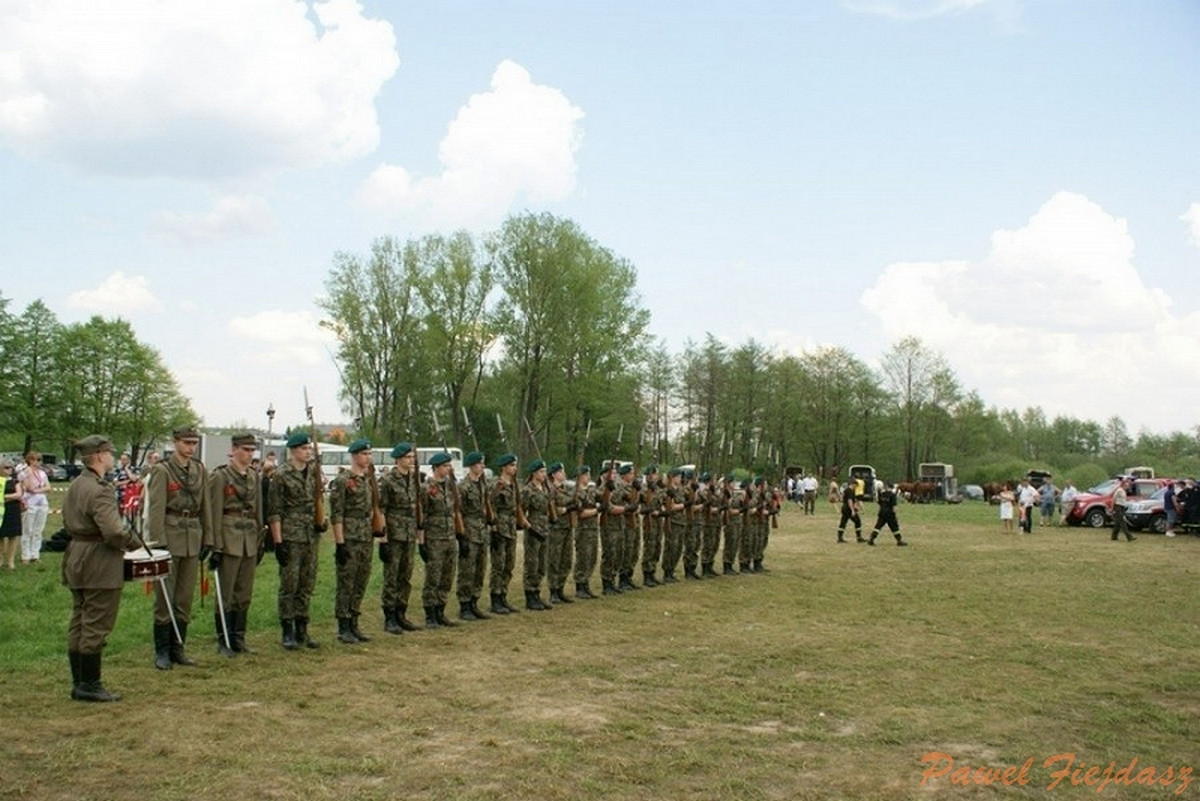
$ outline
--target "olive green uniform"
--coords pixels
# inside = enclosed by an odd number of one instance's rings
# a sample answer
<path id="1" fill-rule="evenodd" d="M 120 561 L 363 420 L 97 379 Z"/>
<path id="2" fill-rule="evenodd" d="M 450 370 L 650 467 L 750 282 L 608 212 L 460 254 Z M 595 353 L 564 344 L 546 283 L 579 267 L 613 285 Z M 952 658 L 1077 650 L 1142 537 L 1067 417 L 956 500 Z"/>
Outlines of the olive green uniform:
<path id="1" fill-rule="evenodd" d="M 465 546 L 460 546 L 458 563 L 457 594 L 458 601 L 468 607 L 482 595 L 485 575 L 488 569 L 489 531 L 491 522 L 489 518 L 490 511 L 489 488 L 485 477 L 481 474 L 477 479 L 469 476 L 459 483 L 459 498 L 465 533 Z"/>
<path id="2" fill-rule="evenodd" d="M 662 555 L 663 520 L 659 512 L 660 501 L 658 496 L 665 490 L 659 483 L 646 479 L 640 494 L 638 510 L 641 516 L 642 532 L 642 554 L 641 565 L 644 583 L 656 586 L 655 574 Z"/>
<path id="3" fill-rule="evenodd" d="M 563 484 L 551 484 L 551 496 L 555 511 L 555 519 L 550 525 L 547 547 L 547 575 L 553 601 L 557 594 L 561 594 L 571 572 L 573 553 L 571 516 L 568 512 L 571 506 L 573 493 Z"/>
<path id="4" fill-rule="evenodd" d="M 270 483 L 267 509 L 269 523 L 279 523 L 282 541 L 286 544 L 288 559 L 279 569 L 278 607 L 280 620 L 286 625 L 292 621 L 307 623 L 311 599 L 317 575 L 320 532 L 316 530 L 314 523 L 314 472 L 320 469 L 315 461 L 298 468 L 289 461 L 277 470 Z"/>
<path id="5" fill-rule="evenodd" d="M 687 517 L 687 524 L 684 536 L 682 558 L 686 577 L 694 578 L 698 577 L 697 569 L 699 560 L 699 553 L 703 537 L 704 517 L 704 511 L 707 501 L 707 486 L 697 486 L 691 492 L 688 501 L 690 513 Z"/>
<path id="6" fill-rule="evenodd" d="M 523 586 L 526 593 L 540 593 L 541 585 L 546 576 L 547 566 L 547 544 L 551 523 L 551 500 L 548 490 L 542 485 L 528 482 L 522 487 L 521 500 L 525 517 L 529 525 L 525 532 L 524 543 L 524 555 Z"/>
<path id="7" fill-rule="evenodd" d="M 197 458 L 183 460 L 176 454 L 156 464 L 151 470 L 148 479 L 148 522 L 150 539 L 166 547 L 171 555 L 171 569 L 164 582 L 159 582 L 154 614 L 156 650 L 161 650 L 163 638 L 168 638 L 172 662 L 188 663 L 181 650 L 186 640 L 198 575 L 201 549 L 210 549 L 214 542 L 207 490 L 208 470 Z M 171 624 L 171 612 L 168 608 L 168 599 L 173 609 L 178 638 Z"/>
<path id="8" fill-rule="evenodd" d="M 383 475 L 379 482 L 381 509 L 385 516 L 390 557 L 384 564 L 381 603 L 386 616 L 390 610 L 395 610 L 399 618 L 404 619 L 410 596 L 416 542 L 418 494 L 420 490 L 419 475 L 415 466 L 410 473 L 406 474 L 394 468 Z"/>
<path id="9" fill-rule="evenodd" d="M 738 553 L 745 519 L 744 510 L 746 499 L 746 492 L 740 488 L 731 490 L 727 504 L 727 513 L 724 536 L 723 561 L 724 573 L 734 573 L 734 564 L 738 561 Z"/>
<path id="10" fill-rule="evenodd" d="M 234 652 L 243 650 L 248 610 L 252 599 L 255 571 L 264 545 L 263 526 L 262 479 L 254 468 L 240 474 L 231 463 L 213 469 L 208 482 L 208 507 L 213 517 L 210 526 L 214 536 L 213 550 L 222 555 L 219 570 L 221 598 Z M 217 637 L 222 638 L 222 629 L 218 620 Z"/>
<path id="11" fill-rule="evenodd" d="M 501 478 L 493 483 L 491 490 L 491 505 L 496 518 L 496 529 L 491 538 L 489 590 L 493 601 L 493 611 L 497 611 L 494 604 L 497 599 L 506 599 L 507 589 L 511 582 L 515 566 L 515 558 L 517 523 L 516 515 L 518 492 L 515 484 Z"/>
<path id="12" fill-rule="evenodd" d="M 713 566 L 721 544 L 721 534 L 726 506 L 724 492 L 714 484 L 710 484 L 707 489 L 705 499 L 703 538 L 701 548 L 701 561 L 702 575 L 709 577 L 716 576 Z"/>
<path id="13" fill-rule="evenodd" d="M 600 502 L 600 491 L 596 485 L 589 483 L 587 487 L 580 489 L 573 502 L 576 511 L 577 521 L 575 532 L 575 562 L 574 577 L 576 584 L 577 594 L 587 585 L 595 571 L 598 557 L 600 534 L 600 517 L 598 513 Z M 584 510 L 590 510 L 592 514 L 584 515 Z"/>
<path id="14" fill-rule="evenodd" d="M 458 549 L 455 533 L 453 475 L 440 480 L 432 478 L 426 481 L 420 493 L 425 531 L 426 558 L 425 563 L 425 581 L 422 598 L 423 606 L 427 609 L 443 609 L 453 588 Z"/>
<path id="15" fill-rule="evenodd" d="M 640 507 L 640 486 L 637 481 L 625 482 L 625 497 L 626 511 L 619 555 L 618 578 L 622 589 L 635 588 L 632 579 L 638 564 L 641 550 Z"/>
<path id="16" fill-rule="evenodd" d="M 622 552 L 625 530 L 625 519 L 624 506 L 632 500 L 629 494 L 631 490 L 621 478 L 614 478 L 612 488 L 608 493 L 606 505 L 602 494 L 601 548 L 600 572 L 605 588 L 610 590 L 616 587 L 622 562 Z M 617 507 L 622 511 L 612 511 Z"/>
<path id="17" fill-rule="evenodd" d="M 357 620 L 361 613 L 361 604 L 370 576 L 373 553 L 372 518 L 374 494 L 371 475 L 367 473 L 358 474 L 350 470 L 341 470 L 331 483 L 329 491 L 330 501 L 331 524 L 341 527 L 343 542 L 336 570 L 335 616 L 340 621 L 350 622 L 357 633 Z"/>
<path id="18" fill-rule="evenodd" d="M 663 494 L 661 513 L 664 517 L 664 526 L 663 567 L 664 581 L 671 582 L 675 580 L 675 572 L 682 556 L 684 536 L 688 526 L 687 514 L 685 508 L 688 500 L 686 488 L 679 486 L 670 486 Z"/>

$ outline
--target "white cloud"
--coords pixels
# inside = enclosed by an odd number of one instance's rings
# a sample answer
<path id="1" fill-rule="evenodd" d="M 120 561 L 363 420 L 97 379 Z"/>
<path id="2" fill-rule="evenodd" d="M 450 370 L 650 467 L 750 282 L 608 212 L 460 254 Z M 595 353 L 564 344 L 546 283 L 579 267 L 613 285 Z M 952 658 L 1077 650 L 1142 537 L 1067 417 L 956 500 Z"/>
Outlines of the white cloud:
<path id="1" fill-rule="evenodd" d="M 958 14 L 980 9 L 987 9 L 994 17 L 1003 22 L 1010 23 L 1020 15 L 1020 0 L 843 0 L 843 5 L 853 12 L 878 16 L 898 20 L 919 20 Z"/>
<path id="2" fill-rule="evenodd" d="M 210 211 L 198 214 L 189 214 L 164 211 L 158 213 L 150 223 L 151 233 L 157 237 L 174 240 L 187 244 L 201 244 L 236 238 L 260 236 L 269 233 L 274 227 L 274 220 L 268 203 L 261 196 L 226 196 L 218 199 Z"/>
<path id="3" fill-rule="evenodd" d="M 499 64 L 491 79 L 491 91 L 472 95 L 451 123 L 438 151 L 443 170 L 438 176 L 416 177 L 403 167 L 384 163 L 375 169 L 359 190 L 358 200 L 365 206 L 412 216 L 435 228 L 479 228 L 497 223 L 516 202 L 538 203 L 563 199 L 574 189 L 576 178 L 575 154 L 580 145 L 582 112 L 558 89 L 533 83 L 528 71 L 507 59 Z"/>
<path id="4" fill-rule="evenodd" d="M 1180 218 L 1188 223 L 1189 233 L 1189 241 L 1200 248 L 1200 203 L 1192 203 L 1188 210 Z"/>
<path id="5" fill-rule="evenodd" d="M 333 334 L 319 325 L 319 318 L 310 311 L 267 310 L 248 317 L 234 317 L 228 324 L 229 333 L 239 341 L 254 343 L 243 354 L 248 361 L 259 364 L 267 364 L 283 360 L 307 366 L 319 365 L 328 358 L 325 349 L 335 341 Z"/>
<path id="6" fill-rule="evenodd" d="M 116 271 L 99 286 L 93 289 L 76 291 L 68 297 L 68 305 L 73 308 L 97 312 L 105 316 L 119 316 L 141 311 L 158 310 L 161 306 L 159 300 L 149 290 L 146 278 L 142 276 L 127 276 L 121 271 Z"/>
<path id="7" fill-rule="evenodd" d="M 1118 414 L 1135 429 L 1142 425 L 1157 431 L 1190 429 L 1196 422 L 1192 410 L 1179 405 L 1178 399 L 1200 391 L 1200 364 L 1182 357 L 1168 380 L 1163 369 L 1171 354 L 1191 352 L 1200 333 L 1200 315 L 1177 317 L 1171 313 L 1171 300 L 1162 290 L 1144 285 L 1133 261 L 1134 243 L 1126 224 L 1081 195 L 1062 192 L 1051 198 L 1022 228 L 994 232 L 989 253 L 980 261 L 894 263 L 888 266 L 862 297 L 862 305 L 877 318 L 890 341 L 912 334 L 947 356 L 965 387 L 978 388 L 987 402 L 1003 407 L 1040 406 L 1048 413 L 1101 421 Z"/>
<path id="8" fill-rule="evenodd" d="M 68 163 L 86 171 L 131 175 L 205 176 L 246 174 L 273 168 L 308 165 L 360 157 L 375 150 L 380 136 L 373 102 L 383 83 L 393 75 L 399 64 L 392 27 L 385 21 L 365 18 L 356 0 L 330 0 L 309 5 L 299 0 L 106 0 L 100 4 L 78 0 L 4 0 L 0 36 L 0 143 L 30 156 Z"/>

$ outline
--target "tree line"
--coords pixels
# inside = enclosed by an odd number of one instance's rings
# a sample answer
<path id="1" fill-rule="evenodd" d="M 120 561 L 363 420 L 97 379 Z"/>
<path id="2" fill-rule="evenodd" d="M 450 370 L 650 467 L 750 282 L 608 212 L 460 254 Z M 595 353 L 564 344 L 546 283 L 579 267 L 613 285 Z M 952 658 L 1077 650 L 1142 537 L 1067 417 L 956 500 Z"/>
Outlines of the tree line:
<path id="1" fill-rule="evenodd" d="M 120 447 L 128 442 L 136 459 L 139 451 L 147 449 L 178 425 L 197 419 L 189 401 L 181 392 L 178 383 L 155 349 L 139 340 L 128 321 L 94 316 L 85 322 L 63 325 L 41 300 L 34 301 L 18 314 L 10 310 L 11 300 L 0 295 L 0 431 L 1 450 L 44 451 L 71 458 L 71 444 L 76 438 L 91 433 L 105 433 Z"/>
<path id="2" fill-rule="evenodd" d="M 963 387 L 946 359 L 914 336 L 902 339 L 882 354 L 878 370 L 840 346 L 782 355 L 753 340 L 734 346 L 708 334 L 675 353 L 648 335 L 649 313 L 640 303 L 634 266 L 591 238 L 576 223 L 547 213 L 508 217 L 498 231 L 476 238 L 464 232 L 411 239 L 378 238 L 367 255 L 337 253 L 320 304 L 337 339 L 335 358 L 342 376 L 341 396 L 358 432 L 387 444 L 402 439 L 478 446 L 493 456 L 511 449 L 525 459 L 536 456 L 596 464 L 610 458 L 669 464 L 692 463 L 716 472 L 780 474 L 796 467 L 826 475 L 843 474 L 851 463 L 869 463 L 892 481 L 918 477 L 921 462 L 954 463 L 960 483 L 1018 477 L 1034 466 L 1090 483 L 1134 463 L 1152 464 L 1162 473 L 1191 474 L 1200 468 L 1198 432 L 1131 436 L 1119 416 L 1102 423 L 1061 416 L 1050 419 L 1037 407 L 1019 411 L 988 408 L 976 392 Z"/>

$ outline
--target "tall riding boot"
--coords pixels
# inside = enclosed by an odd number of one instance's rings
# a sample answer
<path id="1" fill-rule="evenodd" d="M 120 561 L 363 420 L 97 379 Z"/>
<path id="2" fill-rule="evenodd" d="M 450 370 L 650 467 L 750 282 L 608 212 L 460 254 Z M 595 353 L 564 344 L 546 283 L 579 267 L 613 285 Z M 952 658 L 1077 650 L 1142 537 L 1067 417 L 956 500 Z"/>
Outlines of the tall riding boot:
<path id="1" fill-rule="evenodd" d="M 471 610 L 478 620 L 483 620 L 489 619 L 489 615 L 485 614 L 478 606 L 479 597 L 477 596 L 471 598 L 470 605 Z"/>
<path id="2" fill-rule="evenodd" d="M 469 600 L 465 601 L 459 600 L 460 614 L 460 619 L 466 621 L 473 621 L 478 619 L 475 615 Z"/>
<path id="3" fill-rule="evenodd" d="M 72 679 L 72 690 L 71 695 L 72 699 L 76 699 L 76 695 L 81 681 L 80 653 L 76 651 L 69 651 L 68 656 Z"/>
<path id="4" fill-rule="evenodd" d="M 79 654 L 80 684 L 71 695 L 74 700 L 94 702 L 110 702 L 119 701 L 121 697 L 118 693 L 110 692 L 103 687 L 101 680 L 101 654 Z"/>
<path id="5" fill-rule="evenodd" d="M 220 655 L 231 658 L 237 655 L 232 646 L 233 640 L 233 627 L 230 613 L 222 614 L 218 611 L 214 611 L 214 618 L 217 646 L 217 650 Z M 227 629 L 230 643 L 227 647 L 225 639 Z"/>
<path id="6" fill-rule="evenodd" d="M 503 604 L 501 594 L 496 593 L 492 593 L 490 610 L 492 614 L 499 615 L 505 615 L 509 614 L 509 610 Z"/>
<path id="7" fill-rule="evenodd" d="M 338 630 L 336 637 L 337 641 L 346 644 L 357 644 L 359 641 L 352 631 L 349 617 L 337 617 Z"/>
<path id="8" fill-rule="evenodd" d="M 435 609 L 438 625 L 445 627 L 455 627 L 460 625 L 447 617 L 445 613 L 445 603 L 436 606 Z"/>
<path id="9" fill-rule="evenodd" d="M 297 640 L 296 633 L 296 625 L 294 619 L 280 619 L 282 633 L 281 642 L 285 650 L 297 650 L 300 646 Z"/>
<path id="10" fill-rule="evenodd" d="M 428 629 L 436 629 L 440 627 L 437 616 L 436 610 L 436 606 L 430 605 L 424 607 L 426 619 L 425 626 Z"/>
<path id="11" fill-rule="evenodd" d="M 352 634 L 361 642 L 369 642 L 372 638 L 362 632 L 359 626 L 359 621 L 360 615 L 356 613 L 351 615 L 350 620 L 350 629 Z"/>
<path id="12" fill-rule="evenodd" d="M 399 604 L 396 608 L 396 616 L 399 627 L 404 631 L 418 631 L 418 626 L 406 617 L 407 604 Z"/>
<path id="13" fill-rule="evenodd" d="M 305 617 L 296 617 L 296 639 L 298 643 L 310 649 L 316 650 L 320 647 L 319 643 L 309 636 L 308 629 L 309 618 Z"/>
<path id="14" fill-rule="evenodd" d="M 590 590 L 589 582 L 576 582 L 576 598 L 588 600 L 598 597 Z"/>
<path id="15" fill-rule="evenodd" d="M 248 609 L 241 609 L 231 613 L 233 624 L 231 633 L 233 650 L 238 653 L 242 653 L 253 655 L 257 653 L 246 645 L 246 632 L 248 624 Z"/>
<path id="16" fill-rule="evenodd" d="M 383 608 L 384 618 L 384 628 L 387 633 L 398 635 L 404 633 L 399 623 L 398 614 L 396 608 Z"/>
<path id="17" fill-rule="evenodd" d="M 170 651 L 170 659 L 172 663 L 187 666 L 196 666 L 196 661 L 187 656 L 185 649 L 185 645 L 187 637 L 188 623 L 181 622 L 177 622 L 179 633 L 178 640 L 172 639 Z M 174 631 L 168 627 L 171 634 L 174 635 Z"/>
<path id="18" fill-rule="evenodd" d="M 535 611 L 544 611 L 549 608 L 542 602 L 539 591 L 529 591 L 525 591 L 526 603 L 526 608 Z"/>
<path id="19" fill-rule="evenodd" d="M 171 652 L 172 630 L 170 624 L 157 624 L 153 625 L 153 632 L 155 652 L 155 667 L 160 670 L 168 670 L 172 668 Z"/>

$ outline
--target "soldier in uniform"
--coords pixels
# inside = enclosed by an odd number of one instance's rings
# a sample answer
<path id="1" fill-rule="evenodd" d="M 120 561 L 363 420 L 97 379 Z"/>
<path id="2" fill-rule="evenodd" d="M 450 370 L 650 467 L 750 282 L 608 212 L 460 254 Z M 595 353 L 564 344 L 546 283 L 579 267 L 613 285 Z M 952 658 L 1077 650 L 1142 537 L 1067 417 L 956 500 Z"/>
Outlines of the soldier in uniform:
<path id="1" fill-rule="evenodd" d="M 455 500 L 456 491 L 450 454 L 444 451 L 433 454 L 428 461 L 433 473 L 420 492 L 424 531 L 418 531 L 418 545 L 425 562 L 425 581 L 422 598 L 426 619 L 426 628 L 451 627 L 459 625 L 445 616 L 445 604 L 454 584 L 456 561 L 458 554 L 456 518 L 459 513 Z"/>
<path id="2" fill-rule="evenodd" d="M 685 578 L 697 580 L 701 578 L 697 571 L 701 546 L 703 538 L 704 516 L 708 487 L 706 481 L 699 481 L 691 470 L 686 470 L 683 477 L 689 485 L 687 524 L 684 539 L 682 559 L 685 571 Z"/>
<path id="3" fill-rule="evenodd" d="M 380 506 L 386 521 L 386 536 L 379 546 L 379 557 L 384 566 L 381 599 L 386 631 L 393 634 L 417 630 L 417 626 L 406 617 L 419 525 L 419 505 L 420 477 L 416 465 L 416 452 L 409 442 L 401 442 L 394 446 L 390 454 L 396 465 L 379 480 Z"/>
<path id="4" fill-rule="evenodd" d="M 485 454 L 479 451 L 472 451 L 464 458 L 464 465 L 469 470 L 466 479 L 460 483 L 459 494 L 465 537 L 459 547 L 457 590 L 461 620 L 483 620 L 489 617 L 478 606 L 488 565 L 489 533 L 495 522 L 491 509 L 488 484 L 484 472 Z"/>
<path id="5" fill-rule="evenodd" d="M 734 565 L 738 558 L 739 545 L 743 532 L 745 518 L 744 514 L 746 499 L 746 493 L 740 485 L 735 482 L 732 474 L 727 474 L 725 484 L 726 499 L 725 504 L 725 526 L 723 556 L 723 575 L 738 575 L 738 571 L 734 569 Z"/>
<path id="6" fill-rule="evenodd" d="M 278 606 L 284 649 L 294 650 L 302 646 L 314 649 L 320 645 L 308 636 L 309 608 L 317 573 L 320 535 L 325 528 L 318 528 L 315 516 L 315 502 L 321 481 L 320 468 L 315 460 L 310 438 L 307 433 L 297 432 L 287 439 L 288 456 L 283 466 L 277 469 L 269 487 L 268 506 L 268 523 L 279 568 Z"/>
<path id="7" fill-rule="evenodd" d="M 184 426 L 173 431 L 174 452 L 150 471 L 148 485 L 149 531 L 152 540 L 165 546 L 171 555 L 171 569 L 164 582 L 158 582 L 154 619 L 155 666 L 162 670 L 170 669 L 174 663 L 189 666 L 197 664 L 184 651 L 200 563 L 210 555 L 214 541 L 208 504 L 206 467 L 194 455 L 201 439 L 194 426 Z M 172 609 L 178 630 L 178 639 L 172 624 Z"/>
<path id="8" fill-rule="evenodd" d="M 861 503 L 858 498 L 854 481 L 847 481 L 842 491 L 842 497 L 841 516 L 837 531 L 837 543 L 841 544 L 846 542 L 844 535 L 847 522 L 854 522 L 856 541 L 861 543 L 866 541 L 862 534 L 862 524 L 860 513 Z"/>
<path id="9" fill-rule="evenodd" d="M 554 511 L 553 521 L 550 526 L 547 548 L 547 568 L 550 604 L 573 603 L 571 599 L 565 596 L 564 591 L 567 578 L 571 571 L 573 552 L 571 514 L 569 513 L 572 500 L 572 492 L 567 489 L 565 478 L 565 468 L 562 462 L 554 462 L 548 468 L 548 488 Z"/>
<path id="10" fill-rule="evenodd" d="M 644 469 L 638 505 L 642 528 L 642 557 L 641 561 L 643 581 L 643 585 L 647 587 L 660 586 L 655 575 L 662 551 L 662 521 L 658 509 L 659 501 L 657 496 L 661 492 L 657 465 L 651 464 Z"/>
<path id="11" fill-rule="evenodd" d="M 335 614 L 338 626 L 337 641 L 350 644 L 370 641 L 370 637 L 361 631 L 358 623 L 361 612 L 361 603 L 369 580 L 374 548 L 372 527 L 373 511 L 377 507 L 376 488 L 370 441 L 359 438 L 347 448 L 351 456 L 350 468 L 341 470 L 331 483 L 329 492 L 332 529 L 335 546 L 336 578 Z"/>
<path id="12" fill-rule="evenodd" d="M 253 434 L 244 433 L 232 437 L 233 449 L 228 463 L 213 470 L 208 480 L 208 507 L 213 517 L 210 525 L 214 538 L 213 551 L 209 559 L 209 569 L 220 578 L 220 587 L 224 616 L 222 621 L 220 608 L 214 610 L 218 651 L 227 657 L 248 651 L 245 641 L 248 611 L 252 598 L 255 570 L 262 554 L 264 521 L 261 477 L 250 465 L 257 445 Z M 223 635 L 227 632 L 229 637 L 228 649 Z"/>
<path id="13" fill-rule="evenodd" d="M 666 487 L 661 496 L 660 513 L 664 521 L 663 570 L 663 584 L 677 582 L 675 572 L 683 552 L 683 541 L 687 525 L 687 490 L 682 486 L 683 472 L 680 468 L 672 468 L 668 473 Z"/>
<path id="14" fill-rule="evenodd" d="M 618 471 L 623 485 L 626 512 L 619 554 L 618 588 L 623 591 L 640 589 L 640 585 L 633 584 L 633 575 L 639 561 L 641 544 L 640 517 L 640 507 L 641 483 L 637 479 L 633 465 L 625 465 Z"/>
<path id="15" fill-rule="evenodd" d="M 902 538 L 896 512 L 898 498 L 895 486 L 889 486 L 885 484 L 883 489 L 877 493 L 878 513 L 877 520 L 868 541 L 868 545 L 873 546 L 883 526 L 887 525 L 895 537 L 898 546 L 908 546 Z"/>
<path id="16" fill-rule="evenodd" d="M 69 486 L 62 506 L 63 524 L 70 536 L 62 562 L 62 583 L 72 591 L 72 609 L 67 638 L 68 657 L 73 681 L 71 699 L 84 701 L 105 702 L 120 700 L 120 695 L 104 689 L 101 679 L 102 652 L 116 620 L 124 581 L 124 552 L 140 544 L 119 515 L 115 488 L 103 478 L 113 467 L 113 445 L 106 437 L 93 435 L 76 442 L 76 448 L 86 468 Z"/>
<path id="17" fill-rule="evenodd" d="M 521 491 L 521 502 L 527 524 L 525 528 L 523 584 L 527 608 L 536 611 L 544 611 L 552 608 L 540 599 L 541 584 L 546 575 L 547 563 L 547 541 L 554 514 L 553 504 L 547 484 L 547 470 L 543 460 L 535 459 L 527 468 L 527 480 Z"/>
<path id="18" fill-rule="evenodd" d="M 498 458 L 497 465 L 499 475 L 491 490 L 491 506 L 496 517 L 496 528 L 491 537 L 490 557 L 491 567 L 489 581 L 492 613 L 499 614 L 515 613 L 519 611 L 508 603 L 507 588 L 511 582 L 515 566 L 516 531 L 524 526 L 524 512 L 519 503 L 520 494 L 517 476 L 517 458 L 515 454 L 507 453 Z"/>
<path id="19" fill-rule="evenodd" d="M 597 487 L 590 480 L 590 466 L 582 465 L 575 470 L 576 483 L 570 506 L 577 520 L 575 528 L 575 567 L 574 574 L 577 599 L 596 599 L 597 597 L 590 589 L 590 578 L 596 567 L 600 536 L 599 521 L 599 493 Z"/>
<path id="20" fill-rule="evenodd" d="M 714 563 L 720 544 L 725 508 L 724 492 L 714 479 L 706 473 L 703 477 L 706 483 L 703 535 L 700 558 L 701 574 L 704 578 L 715 578 L 719 575 L 714 571 Z"/>
<path id="21" fill-rule="evenodd" d="M 604 475 L 604 481 L 601 494 L 601 560 L 600 571 L 604 595 L 616 595 L 622 592 L 619 586 L 619 571 L 621 546 L 623 542 L 626 506 L 625 499 L 625 482 L 618 477 L 616 461 L 610 463 Z"/>

